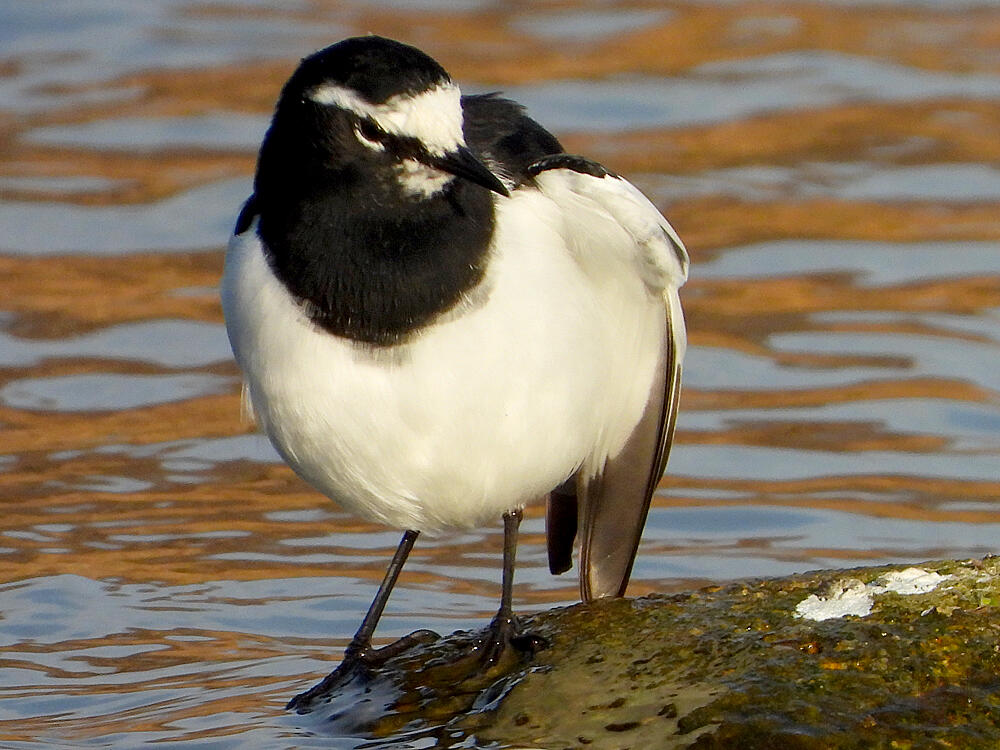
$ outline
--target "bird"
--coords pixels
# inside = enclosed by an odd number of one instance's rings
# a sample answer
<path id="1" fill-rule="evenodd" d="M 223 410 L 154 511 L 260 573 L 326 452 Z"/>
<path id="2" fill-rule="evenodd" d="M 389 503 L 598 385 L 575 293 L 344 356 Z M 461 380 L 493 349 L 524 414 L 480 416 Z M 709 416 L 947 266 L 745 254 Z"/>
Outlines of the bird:
<path id="1" fill-rule="evenodd" d="M 581 600 L 624 595 L 654 491 L 666 467 L 676 423 L 686 331 L 678 290 L 688 277 L 688 250 L 661 212 L 630 182 L 596 162 L 570 153 L 515 101 L 494 93 L 464 95 L 445 69 L 425 52 L 399 41 L 372 35 L 347 38 L 304 58 L 283 87 L 259 152 L 251 196 L 241 208 L 228 246 L 220 289 L 226 327 L 253 417 L 286 463 L 311 486 L 354 514 L 404 531 L 378 593 L 326 688 L 408 646 L 412 639 L 374 649 L 372 635 L 417 536 L 504 522 L 501 604 L 482 641 L 483 664 L 494 663 L 521 632 L 511 604 L 519 523 L 525 506 L 544 503 L 549 568 L 555 575 L 570 570 L 578 542 Z M 315 688 L 288 703 L 303 713 L 317 693 Z"/>

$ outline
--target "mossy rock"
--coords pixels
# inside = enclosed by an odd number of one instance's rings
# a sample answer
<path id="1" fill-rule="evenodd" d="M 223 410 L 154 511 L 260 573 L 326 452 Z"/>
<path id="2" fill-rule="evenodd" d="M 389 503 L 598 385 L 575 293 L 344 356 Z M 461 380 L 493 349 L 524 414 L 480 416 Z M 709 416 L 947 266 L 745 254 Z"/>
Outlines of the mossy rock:
<path id="1" fill-rule="evenodd" d="M 978 561 L 926 563 L 917 569 L 896 566 L 813 573 L 795 577 L 730 584 L 678 595 L 599 601 L 524 617 L 523 626 L 547 641 L 547 647 L 485 675 L 466 671 L 470 660 L 454 662 L 470 648 L 476 634 L 458 633 L 400 656 L 359 683 L 342 689 L 317 711 L 327 730 L 395 743 L 401 739 L 436 738 L 437 747 L 636 749 L 683 748 L 811 749 L 816 748 L 1000 748 L 1000 557 Z"/>

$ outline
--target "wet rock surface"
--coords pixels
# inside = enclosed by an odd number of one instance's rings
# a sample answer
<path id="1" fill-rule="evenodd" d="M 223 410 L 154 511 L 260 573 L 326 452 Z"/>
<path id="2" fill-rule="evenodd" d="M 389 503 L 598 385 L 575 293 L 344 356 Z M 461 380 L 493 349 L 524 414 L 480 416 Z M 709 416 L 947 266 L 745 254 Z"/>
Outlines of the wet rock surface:
<path id="1" fill-rule="evenodd" d="M 317 733 L 366 737 L 378 746 L 405 747 L 435 738 L 437 747 L 561 748 L 1000 748 L 1000 557 L 980 560 L 818 572 L 788 578 L 745 582 L 676 595 L 605 601 L 550 611 L 523 619 L 522 626 L 545 639 L 546 646 L 533 653 L 516 654 L 484 674 L 479 670 L 473 633 L 458 633 L 416 648 L 339 688 L 303 717 Z M 857 615 L 859 596 L 869 610 Z"/>

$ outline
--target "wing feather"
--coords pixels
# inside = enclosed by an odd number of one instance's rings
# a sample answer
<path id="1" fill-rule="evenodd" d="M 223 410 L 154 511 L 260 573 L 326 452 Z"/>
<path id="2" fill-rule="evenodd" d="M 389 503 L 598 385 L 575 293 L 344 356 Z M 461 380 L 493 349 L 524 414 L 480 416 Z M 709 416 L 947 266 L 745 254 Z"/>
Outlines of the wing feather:
<path id="1" fill-rule="evenodd" d="M 686 348 L 686 334 L 678 290 L 687 278 L 689 261 L 686 249 L 671 225 L 638 189 L 598 164 L 574 155 L 558 154 L 539 159 L 527 171 L 536 187 L 565 207 L 583 201 L 589 211 L 601 212 L 627 231 L 633 242 L 623 251 L 649 289 L 661 295 L 665 320 L 657 364 L 643 414 L 620 450 L 592 472 L 577 471 L 575 494 L 565 485 L 550 495 L 547 522 L 551 570 L 556 573 L 568 568 L 569 551 L 579 526 L 581 537 L 581 595 L 584 600 L 625 594 L 651 500 L 665 469 L 674 435 L 679 399 L 682 363 Z M 570 519 L 568 511 L 577 507 L 578 517 Z"/>
<path id="2" fill-rule="evenodd" d="M 590 479 L 579 477 L 578 500 L 582 518 L 580 594 L 585 602 L 602 597 L 624 595 L 630 576 L 651 500 L 666 467 L 675 429 L 681 381 L 681 360 L 675 331 L 678 325 L 667 306 L 668 323 L 666 340 L 644 413 L 620 454 L 608 459 L 602 471 Z"/>

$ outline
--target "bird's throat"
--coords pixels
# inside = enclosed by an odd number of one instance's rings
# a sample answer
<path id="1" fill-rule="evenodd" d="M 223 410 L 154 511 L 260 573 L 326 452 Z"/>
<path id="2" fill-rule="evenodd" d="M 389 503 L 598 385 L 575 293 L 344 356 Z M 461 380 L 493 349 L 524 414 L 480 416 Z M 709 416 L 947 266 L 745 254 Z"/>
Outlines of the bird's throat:
<path id="1" fill-rule="evenodd" d="M 332 334 L 374 346 L 390 346 L 399 343 L 452 308 L 483 279 L 493 225 L 493 204 L 489 191 L 457 179 L 441 193 L 421 199 L 378 201 L 378 197 L 327 185 L 325 190 L 310 189 L 296 196 L 256 196 L 255 201 L 260 218 L 258 226 L 273 271 L 316 324 Z"/>

